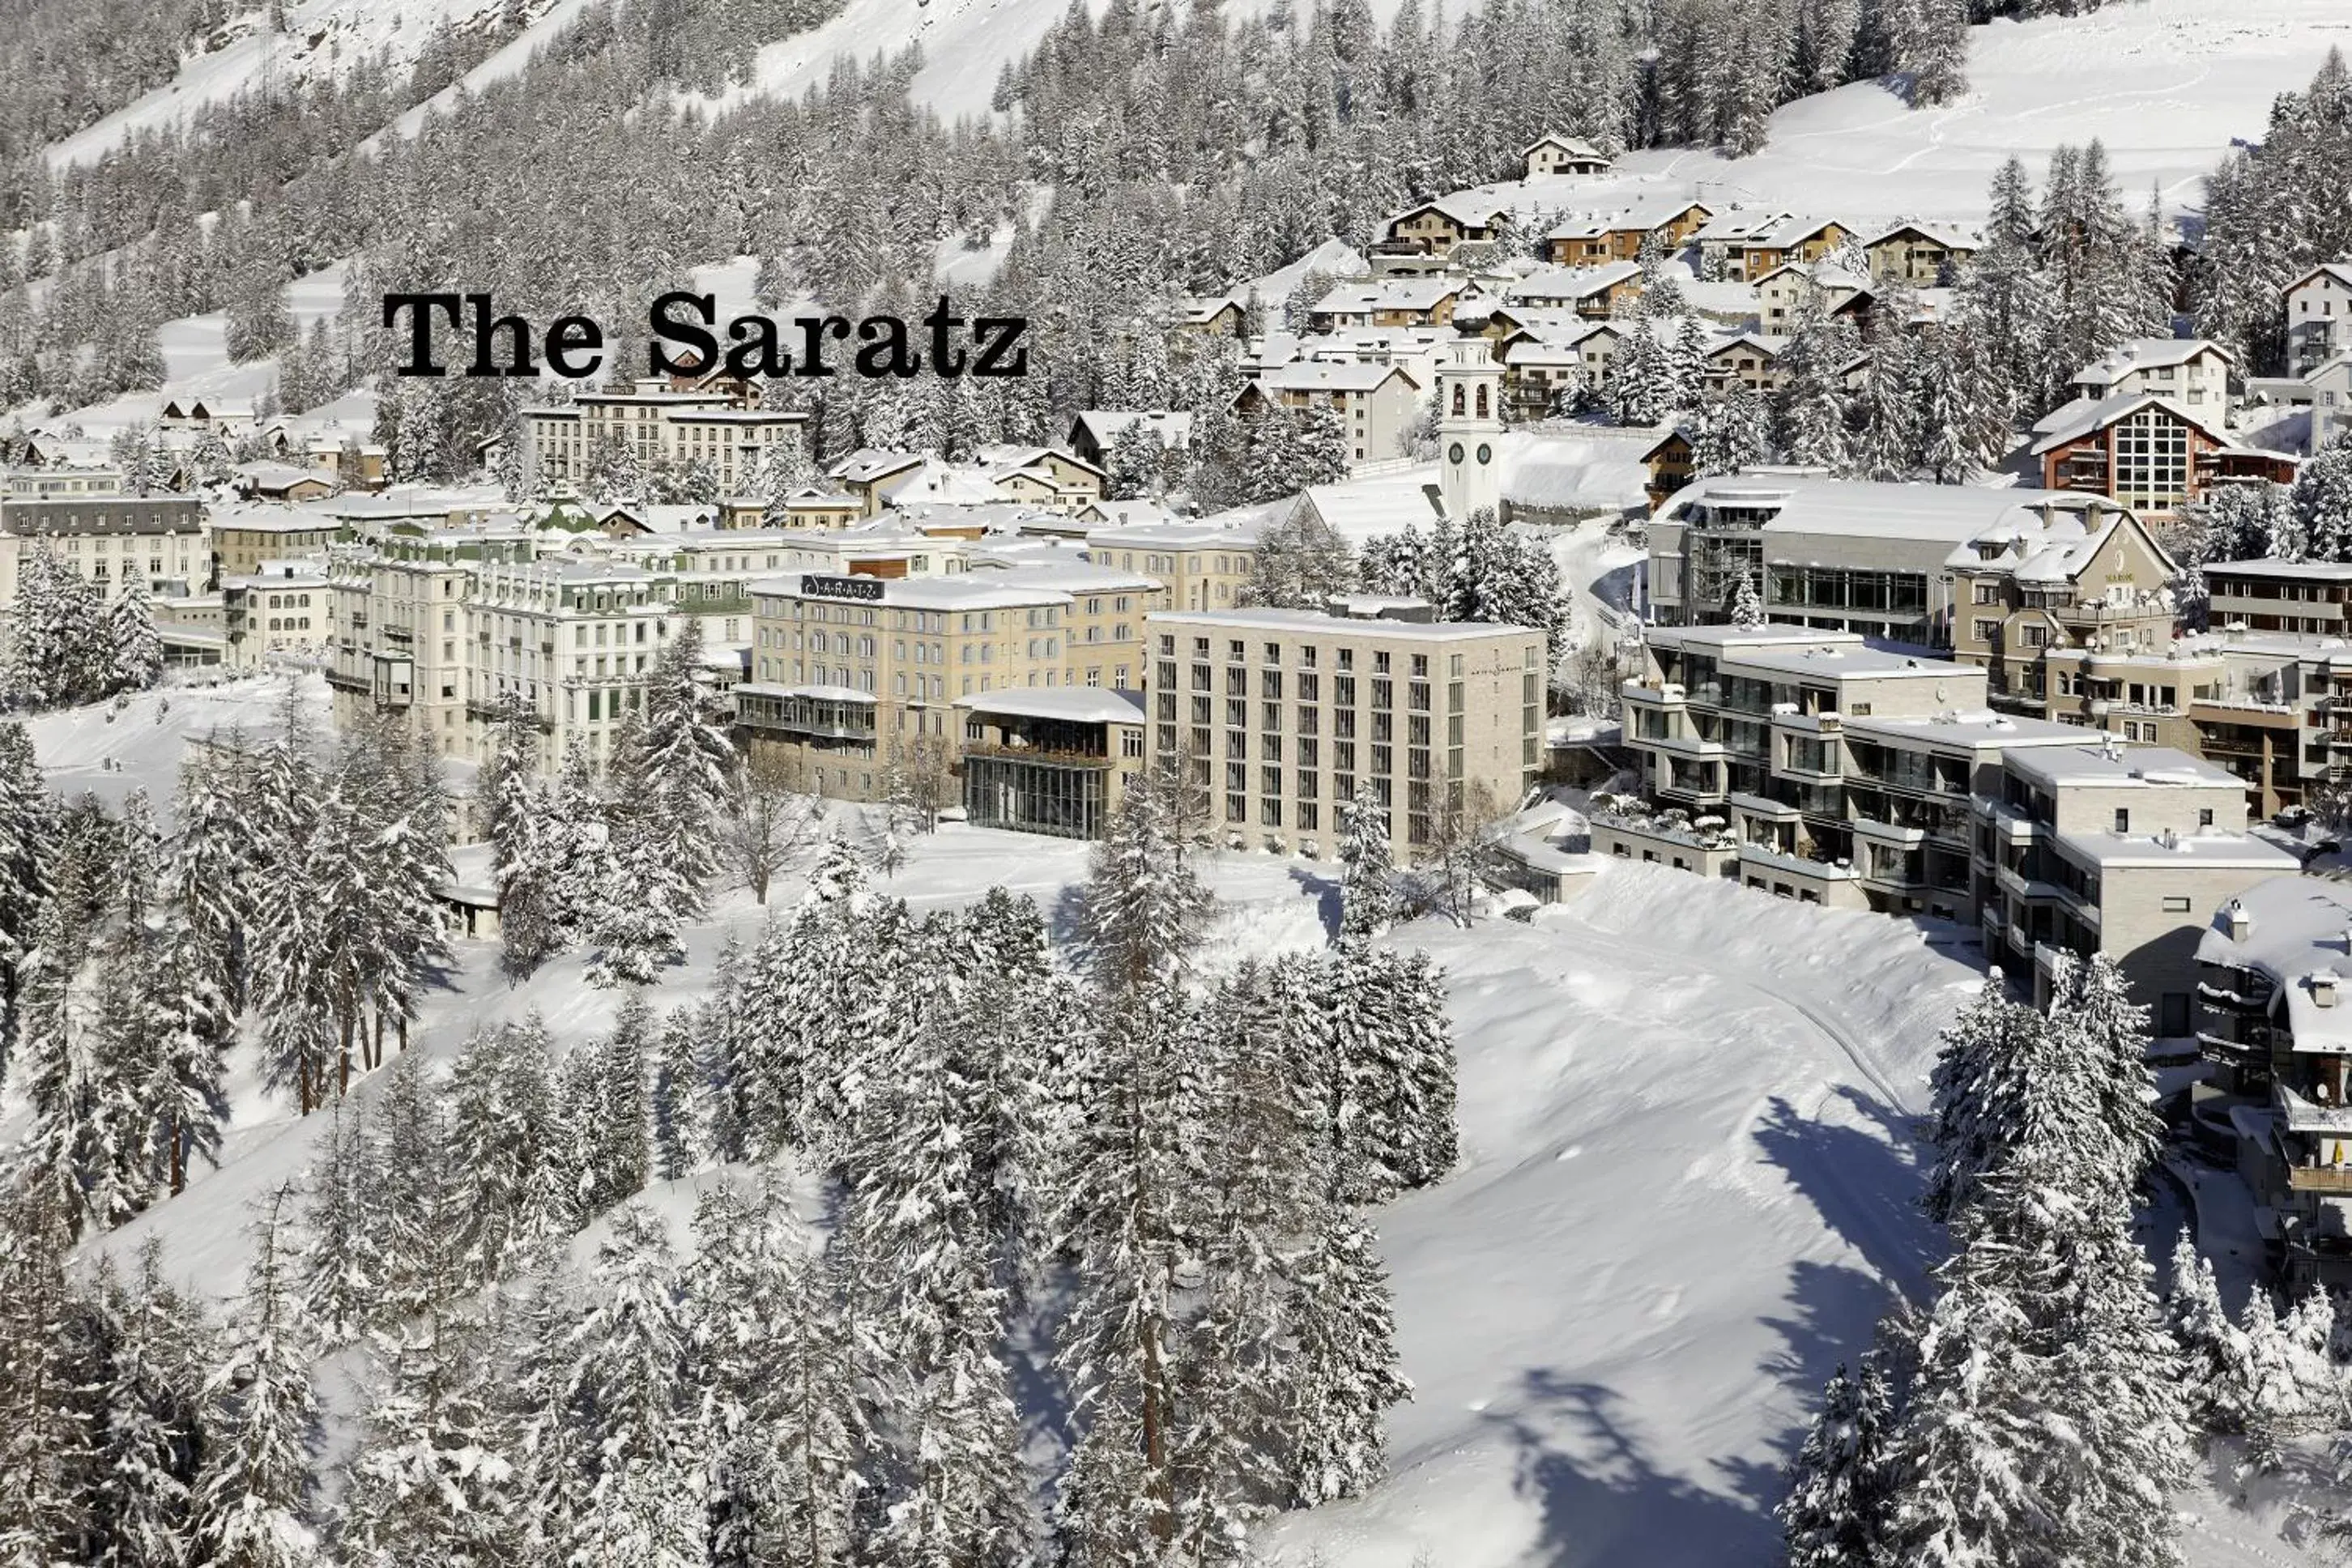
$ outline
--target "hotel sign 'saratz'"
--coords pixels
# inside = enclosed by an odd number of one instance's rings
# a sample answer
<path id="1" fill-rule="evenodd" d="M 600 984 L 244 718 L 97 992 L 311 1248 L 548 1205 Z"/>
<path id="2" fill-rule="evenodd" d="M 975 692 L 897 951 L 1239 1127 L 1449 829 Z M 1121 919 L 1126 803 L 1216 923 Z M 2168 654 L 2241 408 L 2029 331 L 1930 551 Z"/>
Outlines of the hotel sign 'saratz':
<path id="1" fill-rule="evenodd" d="M 800 578 L 803 594 L 817 597 L 879 602 L 884 599 L 884 583 L 879 578 L 803 574 Z"/>

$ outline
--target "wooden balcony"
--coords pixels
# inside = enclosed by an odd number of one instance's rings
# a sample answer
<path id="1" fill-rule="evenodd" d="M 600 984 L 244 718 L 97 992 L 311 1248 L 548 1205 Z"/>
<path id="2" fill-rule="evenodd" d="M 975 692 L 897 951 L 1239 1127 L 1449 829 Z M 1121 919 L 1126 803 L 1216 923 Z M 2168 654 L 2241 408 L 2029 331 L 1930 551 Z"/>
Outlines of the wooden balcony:
<path id="1" fill-rule="evenodd" d="M 2331 1194 L 2352 1194 L 2352 1171 L 2321 1167 L 2289 1166 L 2287 1172 L 2290 1189 L 2295 1192 Z"/>

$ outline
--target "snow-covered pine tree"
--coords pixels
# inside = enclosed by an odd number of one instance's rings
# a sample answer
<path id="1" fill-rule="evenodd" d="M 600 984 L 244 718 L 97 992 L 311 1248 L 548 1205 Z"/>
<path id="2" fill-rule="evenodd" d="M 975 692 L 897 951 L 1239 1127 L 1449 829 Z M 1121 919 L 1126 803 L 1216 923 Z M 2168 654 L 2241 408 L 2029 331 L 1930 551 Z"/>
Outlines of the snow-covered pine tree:
<path id="1" fill-rule="evenodd" d="M 2289 498 L 2293 536 L 2302 543 L 2303 558 L 2318 562 L 2352 561 L 2352 440 L 2338 439 L 2307 460 L 2298 471 Z"/>
<path id="2" fill-rule="evenodd" d="M 14 700 L 26 707 L 40 709 L 91 700 L 103 693 L 111 661 L 102 605 L 94 588 L 79 572 L 41 543 L 20 558 L 10 626 L 12 634 L 7 684 Z"/>
<path id="3" fill-rule="evenodd" d="M 476 1031 L 456 1058 L 449 1085 L 451 1163 L 463 1183 L 457 1208 L 458 1247 L 464 1277 L 485 1284 L 505 1274 L 525 1247 L 572 1229 L 569 1213 L 548 1216 L 534 1213 L 534 1205 L 546 1201 L 551 1190 L 541 1173 L 556 1155 L 555 1101 L 544 1035 L 535 1018 L 522 1025 L 504 1024 Z"/>
<path id="4" fill-rule="evenodd" d="M 369 1162 L 378 1190 L 367 1210 L 366 1227 L 378 1277 L 380 1310 L 393 1319 L 412 1317 L 453 1298 L 470 1284 L 462 1254 L 465 1226 L 462 1205 L 467 1195 L 454 1161 L 448 1098 L 421 1053 L 403 1053 L 387 1070 L 368 1118 Z"/>
<path id="5" fill-rule="evenodd" d="M 1305 1506 L 1361 1495 L 1385 1472 L 1383 1422 L 1387 1410 L 1412 1394 L 1398 1363 L 1391 1291 L 1370 1226 L 1343 1208 L 1326 1206 L 1290 1269 L 1295 1282 L 1286 1332 L 1297 1363 L 1286 1378 L 1286 1470 L 1293 1502 Z"/>
<path id="6" fill-rule="evenodd" d="M 1937 1153 L 1921 1202 L 1932 1217 L 1951 1224 L 1968 1205 L 1983 1173 L 2032 1136 L 2053 1145 L 2075 1135 L 2091 1142 L 2086 1156 L 2112 1152 L 2096 1145 L 2107 1135 L 2095 1124 L 2105 1107 L 2077 1053 L 2053 1049 L 2052 1024 L 2032 1007 L 2008 1000 L 1997 970 L 1972 1002 L 1942 1031 L 1938 1058 L 1930 1077 L 1936 1099 L 1929 1136 Z"/>
<path id="7" fill-rule="evenodd" d="M 634 1204 L 617 1210 L 593 1268 L 591 1305 L 574 1332 L 568 1398 L 583 1420 L 582 1448 L 588 1464 L 584 1508 L 568 1522 L 573 1561 L 626 1563 L 650 1568 L 702 1568 L 708 1560 L 704 1547 L 706 1466 L 698 1422 L 688 1399 L 695 1384 L 689 1371 L 690 1331 L 672 1248 L 659 1219 Z"/>
<path id="8" fill-rule="evenodd" d="M 628 770 L 631 782 L 642 787 L 651 806 L 656 852 L 676 868 L 689 900 L 676 911 L 682 917 L 699 911 L 701 889 L 717 868 L 717 822 L 727 800 L 729 772 L 738 762 L 721 710 L 702 681 L 703 637 L 699 619 L 682 616 L 676 633 L 656 655 L 646 686 L 643 727 L 637 737 L 640 752 Z"/>
<path id="9" fill-rule="evenodd" d="M 2113 1157 L 2097 1159 L 2085 1175 L 2110 1179 L 2127 1194 L 2135 1192 L 2155 1159 L 2164 1139 L 2164 1122 L 2156 1109 L 2158 1095 L 2147 1058 L 2152 1009 L 2130 1000 L 2130 984 L 2112 955 L 2097 953 L 2074 963 L 2063 975 L 2063 988 L 2055 977 L 2050 1015 L 2054 1047 L 2072 1057 L 2070 1077 L 2085 1083 L 2095 1099 L 2093 1116 L 2107 1135 L 2100 1152 Z"/>
<path id="10" fill-rule="evenodd" d="M 1193 1004 L 1172 981 L 1174 963 L 1133 970 L 1139 978 L 1124 985 L 1103 982 L 1112 1002 L 1082 1047 L 1075 1079 L 1081 1116 L 1062 1184 L 1061 1237 L 1078 1262 L 1079 1289 L 1059 1356 L 1091 1420 L 1066 1485 L 1099 1516 L 1075 1522 L 1065 1509 L 1064 1534 L 1085 1540 L 1102 1531 L 1123 1540 L 1140 1515 L 1150 1534 L 1165 1541 L 1175 1523 L 1179 1325 L 1173 1289 L 1210 1193 L 1184 1173 L 1202 1168 L 1206 1082 L 1186 1041 L 1192 1037 Z M 1129 1489 L 1119 1498 L 1087 1467 L 1111 1463 L 1110 1449 L 1127 1454 L 1112 1471 Z"/>
<path id="11" fill-rule="evenodd" d="M 16 1006 L 21 983 L 21 967 L 34 945 L 37 922 L 47 890 L 48 859 L 56 831 L 57 808 L 41 775 L 28 734 L 19 722 L 0 723 L 0 1068 L 5 1068 L 16 1030 Z"/>
<path id="12" fill-rule="evenodd" d="M 1194 941 L 1211 909 L 1211 898 L 1182 857 L 1181 845 L 1170 826 L 1162 795 L 1170 786 L 1148 773 L 1131 781 L 1090 859 L 1083 917 L 1085 943 L 1095 981 L 1108 998 L 1124 998 L 1181 975 L 1190 966 Z"/>
<path id="13" fill-rule="evenodd" d="M 1856 1377 L 1842 1363 L 1825 1388 L 1822 1406 L 1788 1472 L 1789 1490 L 1775 1510 L 1782 1528 L 1789 1568 L 1844 1568 L 1880 1562 L 1888 1507 L 1887 1447 L 1895 1412 L 1887 1381 L 1874 1355 L 1865 1354 Z"/>
<path id="14" fill-rule="evenodd" d="M 0 1197 L 0 1556 L 12 1563 L 58 1563 L 76 1562 L 90 1520 L 92 1448 L 82 1398 L 94 1373 L 79 1352 L 76 1304 L 65 1272 L 70 1250 L 69 1210 L 54 1191 L 14 1184 Z"/>
<path id="15" fill-rule="evenodd" d="M 1763 626 L 1767 618 L 1752 572 L 1743 569 L 1736 584 L 1728 612 L 1730 624 L 1735 626 L 1753 628 Z"/>
<path id="16" fill-rule="evenodd" d="M 2188 1416 L 2196 1431 L 2217 1434 L 2242 1431 L 2245 1412 L 2237 1407 L 2231 1391 L 2247 1384 L 2246 1367 L 2251 1357 L 2245 1333 L 2231 1321 L 2223 1306 L 2212 1265 L 2198 1249 L 2185 1227 L 2178 1237 L 2170 1260 L 2170 1282 L 2166 1298 L 2167 1321 L 2182 1355 L 2182 1384 Z"/>
<path id="17" fill-rule="evenodd" d="M 860 1392 L 868 1366 L 831 1271 L 813 1254 L 814 1243 L 793 1222 L 789 1198 L 772 1184 L 748 1193 L 722 1184 L 706 1194 L 696 1215 L 697 1256 L 687 1270 L 689 1332 L 702 1404 L 712 1568 L 746 1568 L 773 1561 L 824 1567 L 851 1561 L 854 1514 L 869 1486 L 870 1456 L 876 1441 Z"/>
<path id="18" fill-rule="evenodd" d="M 1763 410 L 1753 392 L 1739 383 L 1731 390 L 1700 395 L 1682 426 L 1692 450 L 1692 478 L 1735 474 L 1764 458 L 1769 453 Z"/>
<path id="19" fill-rule="evenodd" d="M 379 1236 L 371 1208 L 379 1187 L 374 1163 L 374 1143 L 361 1105 L 339 1098 L 330 1105 L 327 1125 L 315 1138 L 311 1160 L 303 1173 L 289 1259 L 289 1290 L 299 1305 L 300 1319 L 325 1347 L 338 1347 L 355 1341 L 379 1314 L 388 1264 L 377 1252 Z"/>
<path id="20" fill-rule="evenodd" d="M 1358 577 L 1358 564 L 1348 544 L 1303 500 L 1286 518 L 1262 531 L 1253 555 L 1250 576 L 1237 593 L 1236 604 L 1265 607 L 1322 611 L 1333 596 L 1353 592 Z"/>
<path id="21" fill-rule="evenodd" d="M 231 1319 L 223 1358 L 206 1383 L 208 1443 L 199 1489 L 196 1537 L 206 1561 L 232 1568 L 310 1568 L 320 1559 L 310 1518 L 313 1459 L 320 1439 L 320 1411 L 310 1380 L 311 1347 L 305 1342 L 281 1246 L 283 1192 L 268 1198 L 256 1226 L 256 1246 L 240 1308 Z"/>
<path id="22" fill-rule="evenodd" d="M 121 589 L 107 605 L 106 618 L 109 671 L 104 688 L 109 693 L 149 689 L 161 679 L 164 666 L 163 645 L 155 628 L 146 577 L 125 563 L 126 579 Z"/>
<path id="23" fill-rule="evenodd" d="M 1959 1251 L 1938 1271 L 1945 1287 L 1919 1338 L 1918 1363 L 1892 1452 L 1894 1560 L 1937 1564 L 2045 1561 L 2176 1568 L 2179 1520 L 2163 1500 L 2187 1472 L 2189 1456 L 2178 1353 L 2150 1289 L 2152 1268 L 2132 1232 L 2131 1208 L 2110 1184 L 2079 1182 L 2071 1153 L 2053 1145 L 2023 1144 L 1986 1174 L 1958 1226 Z"/>
<path id="24" fill-rule="evenodd" d="M 428 1307 L 420 1318 L 378 1336 L 361 1418 L 361 1432 L 337 1510 L 341 1560 L 372 1568 L 430 1562 L 462 1568 L 520 1561 L 526 1534 L 514 1461 L 505 1453 L 488 1375 L 488 1328 L 471 1303 Z"/>
<path id="25" fill-rule="evenodd" d="M 1339 856 L 1343 868 L 1339 937 L 1369 940 L 1383 934 L 1404 912 L 1404 901 L 1397 889 L 1388 815 L 1379 803 L 1369 780 L 1360 781 L 1355 797 L 1342 807 Z"/>
<path id="26" fill-rule="evenodd" d="M 175 809 L 175 831 L 167 879 L 177 915 L 187 929 L 203 979 L 221 995 L 231 1016 L 242 1011 L 248 990 L 247 930 L 253 914 L 255 896 L 250 839 L 243 823 L 245 752 L 234 738 L 192 750 L 183 763 Z"/>
<path id="27" fill-rule="evenodd" d="M 234 1027 L 225 1002 L 206 973 L 204 959 L 188 927 L 173 914 L 125 946 L 108 962 L 137 965 L 125 978 L 136 999 L 133 1026 L 140 1037 L 136 1053 L 146 1072 L 136 1097 L 145 1134 L 145 1162 L 150 1181 L 162 1195 L 175 1195 L 184 1189 L 191 1163 L 197 1158 L 217 1163 L 221 1126 L 229 1112 L 225 1089 L 226 1053 Z"/>
<path id="28" fill-rule="evenodd" d="M 187 1561 L 193 1539 L 194 1490 L 205 1438 L 202 1415 L 204 1381 L 214 1349 L 203 1304 L 180 1293 L 163 1275 L 160 1242 L 152 1237 L 140 1254 L 135 1274 L 121 1280 L 110 1258 L 102 1260 L 84 1309 L 101 1323 L 103 1374 L 96 1394 L 92 1523 L 87 1548 L 91 1562 L 124 1565 L 165 1565 Z"/>
<path id="29" fill-rule="evenodd" d="M 77 999 L 76 987 L 89 952 L 90 938 L 64 897 L 45 904 L 22 970 L 16 1067 L 32 1118 L 16 1153 L 16 1175 L 53 1206 L 70 1234 L 78 1237 L 87 1222 L 110 1226 L 129 1215 L 120 1209 L 122 1143 L 136 1133 L 123 1087 L 110 1082 L 105 1037 Z"/>
<path id="30" fill-rule="evenodd" d="M 520 697 L 503 698 L 495 719 L 491 755 L 480 773 L 478 786 L 493 854 L 493 872 L 499 900 L 502 965 L 511 979 L 526 977 L 560 946 L 559 915 L 564 895 L 541 830 L 541 813 L 535 781 L 537 734 L 535 716 Z"/>

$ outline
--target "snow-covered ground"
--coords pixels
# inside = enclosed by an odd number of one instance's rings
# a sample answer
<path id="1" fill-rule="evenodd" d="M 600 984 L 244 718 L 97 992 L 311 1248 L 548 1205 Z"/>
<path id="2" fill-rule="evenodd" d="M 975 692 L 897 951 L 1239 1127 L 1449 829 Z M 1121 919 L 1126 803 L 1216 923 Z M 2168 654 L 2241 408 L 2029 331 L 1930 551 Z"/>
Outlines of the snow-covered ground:
<path id="1" fill-rule="evenodd" d="M 1397 933 L 1446 965 L 1461 1066 L 1462 1168 L 1380 1215 L 1380 1230 L 1395 1284 L 1401 1351 L 1417 1394 L 1391 1420 L 1392 1478 L 1364 1500 L 1286 1518 L 1274 1535 L 1283 1563 L 1405 1568 L 1421 1553 L 1447 1568 L 1581 1568 L 1641 1560 L 1659 1568 L 1770 1563 L 1780 1469 L 1830 1368 L 1863 1350 L 1892 1291 L 1919 1291 L 1939 1240 L 1917 1214 L 1911 1118 L 1924 1107 L 1936 1030 L 1979 978 L 1952 928 L 1792 905 L 1671 870 L 1611 861 L 1575 904 L 1461 931 L 1432 919 Z M 251 1208 L 300 1172 L 320 1127 L 265 1095 L 240 1059 L 223 1167 L 96 1245 L 119 1253 L 157 1237 L 172 1272 L 207 1293 L 233 1292 L 245 1273 Z M 217 729 L 267 730 L 280 710 L 282 678 L 173 690 L 159 722 L 156 699 L 35 719 L 30 732 L 56 788 L 168 796 L 184 747 Z M 566 1046 L 608 1028 L 618 996 L 586 985 L 577 955 L 560 958 L 518 986 L 499 976 L 493 944 L 461 943 L 446 985 L 428 994 L 412 1048 L 443 1059 L 477 1026 L 537 1011 Z M 1065 936 L 1087 846 L 951 825 L 913 842 L 908 865 L 885 887 L 920 908 L 959 904 L 997 882 L 1032 895 Z M 1209 862 L 1222 912 L 1212 946 L 1219 961 L 1320 943 L 1338 900 L 1329 866 L 1241 854 Z M 2190 1546 L 2197 1568 L 2299 1563 L 2263 1522 L 2199 1495 Z M 764 913 L 740 891 L 688 934 L 689 961 L 655 991 L 657 1007 L 699 996 L 728 933 L 750 936 Z M 648 1194 L 661 1213 L 690 1213 L 692 1184 Z M 0 1141 L 15 1134 L 22 1109 L 0 1106 Z M 303 685 L 314 718 L 325 698 L 315 676 Z"/>
<path id="2" fill-rule="evenodd" d="M 268 31 L 265 8 L 257 6 L 232 20 L 224 47 L 186 58 L 173 79 L 47 148 L 47 158 L 53 170 L 89 162 L 120 146 L 127 133 L 180 125 L 196 110 L 266 86 L 281 89 L 343 74 L 360 61 L 382 56 L 399 70 L 410 66 L 439 25 L 462 30 L 497 20 L 508 0 L 286 0 L 284 33 Z M 460 81 L 470 91 L 520 69 L 532 49 L 554 35 L 588 0 L 525 0 L 526 30 L 467 73 Z M 402 133 L 411 133 L 421 118 L 422 106 L 402 121 Z M 455 83 L 432 101 L 446 102 L 457 89 Z"/>

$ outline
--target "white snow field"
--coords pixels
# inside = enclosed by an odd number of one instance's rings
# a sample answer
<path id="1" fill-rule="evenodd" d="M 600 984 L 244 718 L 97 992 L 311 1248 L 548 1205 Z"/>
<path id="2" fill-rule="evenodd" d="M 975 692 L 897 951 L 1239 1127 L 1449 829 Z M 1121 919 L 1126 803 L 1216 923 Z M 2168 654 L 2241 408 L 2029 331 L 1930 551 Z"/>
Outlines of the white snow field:
<path id="1" fill-rule="evenodd" d="M 1952 929 L 1790 904 L 1673 870 L 1611 861 L 1575 904 L 1463 930 L 1424 920 L 1395 933 L 1447 965 L 1460 1062 L 1463 1165 L 1446 1182 L 1381 1212 L 1378 1223 L 1395 1285 L 1401 1355 L 1418 1393 L 1391 1421 L 1391 1478 L 1366 1500 L 1286 1517 L 1271 1535 L 1280 1563 L 1344 1568 L 1769 1568 L 1780 1471 L 1831 1368 L 1864 1350 L 1892 1290 L 1919 1292 L 1939 1241 L 1911 1203 L 1918 1181 L 1908 1119 L 1924 1108 L 1936 1030 L 1980 978 Z M 92 1245 L 121 1255 L 157 1237 L 172 1272 L 198 1290 L 226 1296 L 243 1280 L 252 1206 L 300 1173 L 321 1122 L 263 1094 L 241 1052 L 221 1169 L 199 1169 L 188 1191 Z M 268 677 L 172 691 L 161 722 L 149 695 L 109 722 L 101 708 L 43 716 L 29 728 L 54 787 L 115 799 L 137 786 L 166 804 L 184 748 L 217 728 L 264 733 L 276 724 L 286 683 Z M 577 953 L 557 959 L 520 986 L 499 977 L 493 944 L 461 942 L 446 987 L 428 993 L 412 1048 L 446 1059 L 474 1026 L 539 1011 L 563 1047 L 608 1028 L 619 994 L 587 986 Z M 908 867 L 881 886 L 921 908 L 964 902 L 996 882 L 1030 894 L 1066 934 L 1087 847 L 950 824 L 911 844 Z M 1333 867 L 1238 854 L 1209 863 L 1222 910 L 1212 946 L 1217 963 L 1320 943 L 1337 906 Z M 2189 1545 L 2195 1568 L 2304 1563 L 2262 1520 L 2198 1493 Z M 689 960 L 651 993 L 657 1009 L 699 995 L 729 931 L 750 937 L 763 912 L 739 890 L 688 935 Z M 704 1178 L 646 1195 L 658 1211 L 682 1220 Z M 24 1108 L 0 1105 L 0 1142 L 16 1135 Z M 306 677 L 306 710 L 320 715 L 324 686 Z M 782 906 L 801 894 L 789 878 L 772 896 Z"/>

